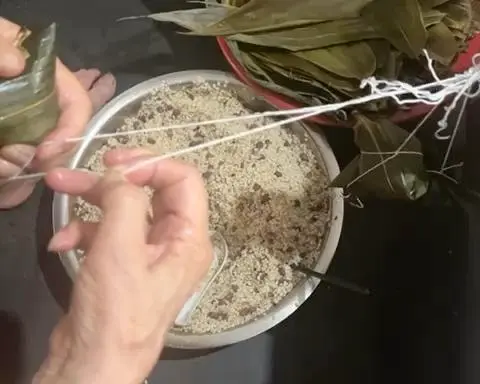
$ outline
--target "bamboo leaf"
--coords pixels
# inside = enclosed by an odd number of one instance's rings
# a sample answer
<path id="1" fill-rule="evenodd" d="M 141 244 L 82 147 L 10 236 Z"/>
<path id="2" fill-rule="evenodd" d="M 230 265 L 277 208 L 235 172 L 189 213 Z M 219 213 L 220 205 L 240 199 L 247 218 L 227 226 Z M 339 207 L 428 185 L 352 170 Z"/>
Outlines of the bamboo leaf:
<path id="1" fill-rule="evenodd" d="M 294 2 L 290 0 L 250 0 L 248 3 L 232 12 L 226 17 L 214 25 L 210 26 L 207 33 L 224 36 L 241 33 L 248 33 L 266 31 L 321 22 L 326 21 L 357 17 L 361 9 L 373 0 L 303 0 L 300 2 Z"/>
<path id="2" fill-rule="evenodd" d="M 241 56 L 241 61 L 245 68 L 248 72 L 249 77 L 258 84 L 265 88 L 288 97 L 294 100 L 310 105 L 311 103 L 311 98 L 303 96 L 298 92 L 294 91 L 289 88 L 280 85 L 276 82 L 272 80 L 271 76 L 255 61 L 255 59 L 245 52 L 242 52 L 240 58 Z"/>
<path id="3" fill-rule="evenodd" d="M 41 31 L 34 31 L 30 34 L 26 34 L 18 43 L 28 58 L 24 72 L 17 77 L 0 81 L 0 146 L 11 144 L 29 144 L 34 145 L 40 143 L 44 136 L 54 129 L 59 115 L 59 110 L 55 88 L 55 74 L 56 54 L 55 50 L 56 34 L 56 26 L 53 24 Z"/>
<path id="4" fill-rule="evenodd" d="M 365 6 L 361 13 L 362 18 L 376 29 L 379 34 L 399 50 L 413 58 L 418 57 L 425 46 L 427 38 L 427 32 L 423 20 L 420 7 L 417 0 L 373 0 L 371 3 Z"/>
<path id="5" fill-rule="evenodd" d="M 428 29 L 428 38 L 426 48 L 427 50 L 434 60 L 446 66 L 450 65 L 459 51 L 459 45 L 456 40 L 454 35 L 448 27 L 444 23 L 440 23 Z"/>
<path id="6" fill-rule="evenodd" d="M 327 84 L 320 82 L 309 76 L 310 75 L 292 67 L 284 67 L 283 65 L 279 65 L 270 60 L 264 60 L 267 58 L 256 55 L 255 58 L 259 59 L 259 63 L 263 68 L 284 78 L 284 82 L 290 85 L 289 88 L 295 89 L 297 91 L 296 83 L 300 86 L 310 88 L 315 91 L 318 97 L 324 96 L 323 98 L 325 102 L 339 102 L 340 98 L 338 94 L 341 91 L 335 92 Z M 349 96 L 347 95 L 343 94 L 343 99 Z"/>
<path id="7" fill-rule="evenodd" d="M 358 154 L 345 168 L 341 170 L 340 174 L 338 174 L 336 178 L 331 182 L 329 186 L 333 188 L 344 188 L 348 185 L 359 176 L 359 165 L 360 157 Z M 354 192 L 358 193 L 358 188 L 362 188 L 361 187 L 361 183 L 355 183 L 358 187 Z M 365 190 L 358 194 L 360 195 L 365 194 Z"/>
<path id="8" fill-rule="evenodd" d="M 472 22 L 473 13 L 472 8 L 472 0 L 451 0 L 437 8 L 446 14 L 444 21 L 445 25 L 449 28 L 459 30 L 465 32 L 469 29 Z"/>
<path id="9" fill-rule="evenodd" d="M 368 41 L 370 48 L 375 56 L 376 66 L 377 70 L 384 68 L 388 61 L 391 49 L 391 46 L 389 42 L 383 39 L 376 39 Z"/>
<path id="10" fill-rule="evenodd" d="M 371 27 L 359 18 L 351 18 L 324 22 L 306 26 L 252 34 L 236 34 L 228 37 L 235 40 L 262 46 L 276 47 L 294 51 L 305 50 L 327 47 L 333 45 L 341 44 L 379 37 L 378 33 Z"/>
<path id="11" fill-rule="evenodd" d="M 231 10 L 225 7 L 209 7 L 207 8 L 201 8 L 158 13 L 148 15 L 127 17 L 120 19 L 119 21 L 131 20 L 147 18 L 157 21 L 174 23 L 184 28 L 197 33 L 201 33 L 206 27 L 217 22 L 225 17 Z"/>
<path id="12" fill-rule="evenodd" d="M 306 97 L 286 87 L 280 85 L 273 81 L 271 78 L 249 53 L 241 50 L 237 43 L 230 41 L 229 46 L 234 57 L 243 65 L 246 70 L 246 73 L 249 78 L 261 86 L 274 92 L 281 94 L 290 98 L 306 104 L 311 105 L 311 98 Z"/>
<path id="13" fill-rule="evenodd" d="M 439 6 L 452 0 L 419 0 L 419 2 L 422 8 L 428 10 Z"/>
<path id="14" fill-rule="evenodd" d="M 360 18 L 350 18 L 346 19 L 336 20 L 317 23 L 310 25 L 249 34 L 239 34 L 229 35 L 230 39 L 256 45 L 263 46 L 282 48 L 293 51 L 309 50 L 359 41 L 379 38 L 380 34 L 375 29 Z M 438 23 L 444 18 L 445 14 L 437 10 L 432 9 L 423 13 L 424 26 L 429 27 Z"/>
<path id="15" fill-rule="evenodd" d="M 386 61 L 384 65 L 378 69 L 376 75 L 381 78 L 388 79 L 396 79 L 401 69 L 402 65 L 402 54 L 397 51 L 392 49 L 388 52 L 388 56 Z"/>
<path id="16" fill-rule="evenodd" d="M 268 62 L 274 65 L 285 68 L 288 71 L 293 69 L 306 75 L 309 77 L 327 85 L 338 89 L 352 92 L 358 90 L 359 83 L 340 77 L 317 66 L 308 61 L 307 61 L 288 52 L 275 52 L 271 51 L 265 52 L 261 51 L 257 51 L 253 53 L 253 55 L 264 61 Z"/>
<path id="17" fill-rule="evenodd" d="M 425 28 L 428 28 L 442 21 L 443 21 L 444 18 L 446 14 L 436 9 L 432 9 L 430 10 L 424 11 L 422 15 Z"/>
<path id="18" fill-rule="evenodd" d="M 372 75 L 376 68 L 376 57 L 369 45 L 365 42 L 351 43 L 353 44 L 337 45 L 321 49 L 296 52 L 295 55 L 341 77 L 349 78 L 353 78 L 358 80 L 362 80 Z"/>
<path id="19" fill-rule="evenodd" d="M 422 150 L 420 142 L 414 137 L 406 141 L 409 136 L 408 132 L 395 125 L 386 119 L 371 120 L 364 116 L 358 114 L 355 128 L 355 142 L 361 151 L 356 163 L 358 170 L 357 175 L 346 183 L 346 177 L 342 176 L 343 187 L 355 193 L 363 193 L 367 192 L 383 198 L 390 198 L 416 200 L 427 192 L 429 184 L 427 175 L 424 167 Z M 349 168 L 349 177 L 356 174 Z"/>

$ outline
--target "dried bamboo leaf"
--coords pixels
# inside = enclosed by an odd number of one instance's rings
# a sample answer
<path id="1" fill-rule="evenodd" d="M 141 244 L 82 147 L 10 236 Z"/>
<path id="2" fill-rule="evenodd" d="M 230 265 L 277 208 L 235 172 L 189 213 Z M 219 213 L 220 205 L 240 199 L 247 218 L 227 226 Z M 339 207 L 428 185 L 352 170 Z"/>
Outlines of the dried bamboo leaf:
<path id="1" fill-rule="evenodd" d="M 369 45 L 365 42 L 359 42 L 343 45 L 337 45 L 321 49 L 296 52 L 295 55 L 316 65 L 340 77 L 350 78 L 362 80 L 372 75 L 376 68 L 376 57 Z"/>
<path id="2" fill-rule="evenodd" d="M 440 11 L 437 9 L 433 9 L 425 11 L 424 11 L 422 15 L 425 28 L 428 28 L 442 21 L 446 15 L 445 13 Z"/>
<path id="3" fill-rule="evenodd" d="M 339 102 L 340 98 L 337 93 L 336 93 L 324 83 L 319 82 L 300 71 L 297 71 L 292 68 L 286 68 L 281 65 L 278 65 L 271 61 L 266 60 L 262 61 L 259 56 L 255 57 L 260 60 L 259 63 L 267 70 L 284 78 L 286 82 L 290 84 L 289 88 L 293 90 L 296 82 L 299 88 L 302 86 L 306 86 L 318 90 L 317 95 L 319 98 L 321 94 L 329 96 L 325 98 L 325 102 Z M 344 98 L 349 96 L 343 95 Z M 298 93 L 296 89 L 294 93 Z"/>
<path id="4" fill-rule="evenodd" d="M 306 104 L 311 104 L 311 99 L 303 96 L 289 88 L 280 85 L 272 79 L 270 75 L 265 71 L 263 67 L 256 62 L 255 58 L 251 57 L 251 55 L 245 52 L 242 52 L 240 58 L 241 56 L 241 61 L 245 68 L 248 72 L 249 77 L 254 81 L 263 87 L 277 93 L 281 94 L 290 98 Z"/>
<path id="5" fill-rule="evenodd" d="M 371 27 L 359 18 L 346 19 L 323 22 L 301 27 L 283 29 L 264 33 L 246 34 L 238 34 L 232 35 L 228 38 L 235 40 L 257 45 L 264 46 L 276 47 L 294 51 L 313 49 L 327 47 L 333 45 L 341 44 L 364 40 L 379 37 L 378 33 Z"/>
<path id="6" fill-rule="evenodd" d="M 290 0 L 250 0 L 248 3 L 232 12 L 226 17 L 215 25 L 210 26 L 207 33 L 214 35 L 220 35 L 227 36 L 233 34 L 259 32 L 304 25 L 326 21 L 357 17 L 361 9 L 373 0 L 304 0 L 300 2 L 293 2 Z"/>
<path id="7" fill-rule="evenodd" d="M 236 42 L 230 42 L 229 46 L 233 55 L 245 68 L 247 76 L 253 81 L 265 88 L 306 104 L 311 104 L 311 99 L 303 96 L 292 90 L 286 87 L 284 87 L 274 82 L 268 74 L 256 61 L 249 53 L 241 50 Z"/>
<path id="8" fill-rule="evenodd" d="M 391 46 L 389 42 L 383 39 L 374 39 L 368 41 L 370 48 L 375 56 L 376 65 L 377 71 L 387 65 L 391 49 Z"/>
<path id="9" fill-rule="evenodd" d="M 445 25 L 449 28 L 458 30 L 464 32 L 468 31 L 471 25 L 472 21 L 473 13 L 471 0 L 451 0 L 437 8 L 446 14 L 444 21 Z"/>
<path id="10" fill-rule="evenodd" d="M 277 66 L 285 68 L 287 71 L 293 69 L 306 75 L 315 80 L 328 86 L 336 88 L 340 90 L 352 92 L 358 90 L 359 83 L 340 77 L 317 66 L 308 61 L 307 61 L 288 52 L 276 52 L 270 51 L 266 52 L 260 51 L 256 51 L 252 55 L 264 61 Z"/>
<path id="11" fill-rule="evenodd" d="M 59 114 L 59 110 L 55 88 L 55 69 L 56 61 L 55 48 L 56 26 L 53 24 L 43 31 L 33 31 L 23 42 L 23 46 L 29 57 L 24 71 L 20 76 L 10 79 L 0 81 L 0 146 L 20 143 L 36 145 L 55 127 Z"/>
<path id="12" fill-rule="evenodd" d="M 455 37 L 451 30 L 442 22 L 428 29 L 428 38 L 426 48 L 433 59 L 441 64 L 446 66 L 450 65 L 455 57 L 459 52 L 459 45 L 455 38 Z"/>
<path id="13" fill-rule="evenodd" d="M 357 155 L 352 161 L 345 166 L 337 176 L 330 184 L 329 186 L 333 188 L 345 188 L 354 180 L 359 176 L 359 167 L 360 155 Z M 351 186 L 357 189 L 353 189 L 357 195 L 365 195 L 366 191 L 362 190 L 359 194 L 359 189 L 361 188 L 362 184 L 359 181 Z"/>
<path id="14" fill-rule="evenodd" d="M 376 77 L 386 79 L 396 79 L 399 73 L 402 66 L 402 54 L 398 51 L 390 47 L 390 49 L 386 52 L 386 56 L 382 66 L 377 66 L 377 70 L 375 74 Z"/>
<path id="15" fill-rule="evenodd" d="M 422 8 L 425 9 L 431 9 L 439 6 L 452 0 L 419 0 L 419 2 Z"/>
<path id="16" fill-rule="evenodd" d="M 399 50 L 413 58 L 418 57 L 425 46 L 427 38 L 427 32 L 424 23 L 420 7 L 417 0 L 374 0 L 363 8 L 361 14 L 365 21 L 371 24 L 382 37 L 386 39 Z"/>
<path id="17" fill-rule="evenodd" d="M 356 194 L 370 194 L 383 198 L 390 198 L 410 200 L 415 200 L 421 197 L 427 192 L 429 185 L 428 177 L 424 165 L 421 145 L 417 138 L 413 137 L 398 151 L 409 136 L 408 132 L 395 125 L 386 119 L 381 119 L 374 121 L 362 115 L 358 115 L 355 127 L 355 141 L 360 150 L 360 155 L 347 169 L 348 173 L 341 175 L 334 181 L 333 185 L 346 188 L 348 192 L 352 192 Z"/>
<path id="18" fill-rule="evenodd" d="M 257 64 L 254 58 L 249 53 L 241 51 L 239 54 L 239 60 L 245 68 L 249 70 L 249 71 L 256 79 L 260 79 L 263 81 L 274 83 L 269 74 L 261 68 L 261 66 Z"/>
<path id="19" fill-rule="evenodd" d="M 309 25 L 259 33 L 230 35 L 229 39 L 256 45 L 263 46 L 282 48 L 293 51 L 308 50 L 359 41 L 379 38 L 380 34 L 371 26 L 366 23 L 360 18 L 349 18 L 338 20 L 328 21 Z M 439 22 L 444 18 L 445 14 L 437 10 L 432 9 L 423 13 L 424 26 L 429 27 Z"/>

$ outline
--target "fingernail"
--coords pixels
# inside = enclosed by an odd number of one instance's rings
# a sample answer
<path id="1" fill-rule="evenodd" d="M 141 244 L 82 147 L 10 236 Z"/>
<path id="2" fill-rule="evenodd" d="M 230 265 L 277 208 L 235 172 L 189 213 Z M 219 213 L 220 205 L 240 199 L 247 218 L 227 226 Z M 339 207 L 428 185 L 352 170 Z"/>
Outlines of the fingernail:
<path id="1" fill-rule="evenodd" d="M 116 84 L 116 79 L 112 73 L 108 73 L 105 75 L 107 78 L 109 83 L 112 85 Z"/>
<path id="2" fill-rule="evenodd" d="M 119 167 L 114 167 L 116 168 L 112 168 L 104 175 L 105 179 L 109 182 L 121 181 L 125 181 L 127 180 L 124 174 L 123 169 Z"/>

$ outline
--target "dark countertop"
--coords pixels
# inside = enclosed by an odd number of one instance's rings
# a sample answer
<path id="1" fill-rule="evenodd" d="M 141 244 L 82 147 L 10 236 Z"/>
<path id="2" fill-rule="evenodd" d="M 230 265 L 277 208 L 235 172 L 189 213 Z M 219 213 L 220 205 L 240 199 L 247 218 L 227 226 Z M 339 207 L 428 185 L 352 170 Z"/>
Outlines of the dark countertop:
<path id="1" fill-rule="evenodd" d="M 374 201 L 364 209 L 347 208 L 344 227 L 339 247 L 330 272 L 372 288 L 374 295 L 366 297 L 321 285 L 310 300 L 291 317 L 273 330 L 241 344 L 196 356 L 168 349 L 150 377 L 150 383 L 200 384 L 205 383 L 240 384 L 325 383 L 334 384 L 393 383 L 478 384 L 480 380 L 470 369 L 477 354 L 472 349 L 479 340 L 477 307 L 470 305 L 477 301 L 475 259 L 476 249 L 474 228 L 478 228 L 473 204 L 466 211 L 460 207 L 426 207 L 420 204 Z M 60 55 L 71 68 L 98 66 L 115 74 L 119 82 L 119 92 L 149 77 L 185 69 L 227 69 L 213 39 L 178 36 L 169 25 L 155 26 L 147 21 L 115 23 L 118 17 L 148 13 L 148 9 L 173 9 L 185 6 L 184 1 L 86 0 L 79 2 L 55 0 L 8 0 L 0 3 L 0 15 L 24 23 L 55 20 L 59 23 Z M 46 255 L 44 248 L 50 236 L 50 193 L 40 186 L 30 200 L 17 209 L 0 214 L 0 384 L 28 382 L 46 354 L 49 334 L 62 312 L 60 304 L 65 302 L 69 287 L 54 255 Z M 327 134 L 340 161 L 344 163 L 352 153 L 350 131 L 330 129 Z"/>

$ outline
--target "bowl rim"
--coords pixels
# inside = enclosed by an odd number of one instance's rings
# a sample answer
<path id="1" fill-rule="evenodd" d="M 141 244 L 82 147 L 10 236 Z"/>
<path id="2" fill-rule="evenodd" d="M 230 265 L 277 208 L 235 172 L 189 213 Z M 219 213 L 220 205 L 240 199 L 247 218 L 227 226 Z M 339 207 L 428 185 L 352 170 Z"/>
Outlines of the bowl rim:
<path id="1" fill-rule="evenodd" d="M 201 349 L 216 348 L 232 344 L 249 339 L 272 328 L 296 311 L 298 307 L 306 301 L 318 285 L 320 281 L 314 278 L 307 278 L 300 283 L 276 305 L 269 310 L 267 314 L 237 327 L 215 334 L 192 335 L 167 332 L 165 344 L 170 347 L 185 349 Z M 232 74 L 220 71 L 210 70 L 189 70 L 162 75 L 142 82 L 117 96 L 104 106 L 92 119 L 87 127 L 85 137 L 69 164 L 70 169 L 76 168 L 91 140 L 110 118 L 116 115 L 118 111 L 127 106 L 132 102 L 147 95 L 154 89 L 163 84 L 179 84 L 200 79 L 208 81 L 228 82 L 245 88 L 254 94 L 250 87 L 236 79 Z M 344 202 L 341 188 L 331 188 L 332 196 L 330 205 L 331 217 L 327 234 L 324 238 L 319 258 L 314 269 L 322 273 L 326 272 L 334 256 L 339 241 L 343 223 L 344 209 Z M 328 176 L 331 180 L 339 174 L 339 166 L 335 156 L 323 133 L 311 130 L 308 126 L 301 122 L 307 133 L 317 146 L 323 159 Z M 69 199 L 67 195 L 55 193 L 52 206 L 53 229 L 55 233 L 69 222 Z M 60 260 L 72 282 L 80 265 L 74 250 L 60 254 Z"/>

